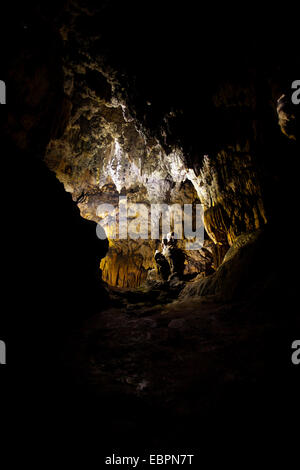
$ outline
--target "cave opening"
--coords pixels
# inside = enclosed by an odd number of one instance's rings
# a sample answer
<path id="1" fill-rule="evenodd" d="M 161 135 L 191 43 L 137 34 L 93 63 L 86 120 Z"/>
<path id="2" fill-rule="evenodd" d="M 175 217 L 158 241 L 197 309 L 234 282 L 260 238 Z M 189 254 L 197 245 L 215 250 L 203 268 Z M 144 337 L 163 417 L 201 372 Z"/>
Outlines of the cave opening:
<path id="1" fill-rule="evenodd" d="M 197 446 L 200 442 L 214 442 L 217 425 L 222 439 L 229 421 L 240 431 L 251 424 L 272 428 L 277 411 L 283 419 L 295 410 L 299 382 L 296 367 L 290 367 L 290 348 L 299 332 L 299 316 L 295 307 L 297 288 L 294 276 L 298 177 L 295 167 L 299 154 L 296 144 L 298 107 L 291 99 L 299 66 L 293 40 L 286 44 L 284 35 L 271 30 L 272 43 L 266 40 L 266 24 L 235 22 L 234 17 L 208 15 L 201 19 L 186 6 L 146 4 L 144 10 L 126 2 L 81 0 L 40 3 L 32 0 L 28 5 L 8 14 L 6 38 L 10 46 L 1 65 L 0 84 L 5 83 L 7 104 L 0 107 L 1 139 L 4 150 L 4 194 L 14 201 L 10 210 L 3 202 L 7 227 L 20 227 L 9 234 L 12 258 L 6 272 L 13 285 L 12 313 L 6 321 L 19 326 L 10 339 L 2 338 L 9 352 L 7 362 L 14 362 L 12 350 L 28 352 L 28 367 L 15 360 L 17 382 L 39 384 L 40 397 L 29 388 L 25 395 L 33 410 L 49 402 L 44 421 L 52 414 L 78 429 L 77 418 L 89 436 L 108 446 L 165 446 Z M 192 232 L 202 229 L 199 245 L 191 249 L 186 236 L 186 219 Z M 166 208 L 156 224 L 160 236 L 151 237 L 153 226 L 151 214 L 159 205 Z M 102 423 L 106 436 L 90 432 L 89 418 Z M 163 227 L 172 212 L 178 226 Z M 198 224 L 196 208 L 202 208 Z"/>

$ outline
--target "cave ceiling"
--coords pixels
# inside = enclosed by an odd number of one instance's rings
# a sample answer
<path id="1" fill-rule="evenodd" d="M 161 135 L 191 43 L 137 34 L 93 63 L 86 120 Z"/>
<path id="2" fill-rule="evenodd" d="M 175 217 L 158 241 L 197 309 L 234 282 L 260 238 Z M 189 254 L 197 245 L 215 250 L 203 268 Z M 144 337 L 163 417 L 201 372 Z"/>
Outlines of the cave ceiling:
<path id="1" fill-rule="evenodd" d="M 43 121 L 52 113 L 51 135 L 45 135 L 47 147 L 44 157 L 46 163 L 71 195 L 83 218 L 99 222 L 97 207 L 102 203 L 117 203 L 120 195 L 126 195 L 129 202 L 150 205 L 154 203 L 183 204 L 201 202 L 204 212 L 204 223 L 208 241 L 214 248 L 215 267 L 221 262 L 227 250 L 241 234 L 254 231 L 264 226 L 275 214 L 270 202 L 280 187 L 280 165 L 269 166 L 270 154 L 276 160 L 285 142 L 295 140 L 294 117 L 286 98 L 287 90 L 294 66 L 284 54 L 284 47 L 278 35 L 274 34 L 272 49 L 267 42 L 260 42 L 266 33 L 263 19 L 256 24 L 255 33 L 251 21 L 247 24 L 236 23 L 233 17 L 224 22 L 221 13 L 215 18 L 212 11 L 199 16 L 195 6 L 183 11 L 174 4 L 147 4 L 141 9 L 139 4 L 111 1 L 98 2 L 74 0 L 38 8 L 39 24 L 35 22 L 36 9 L 27 15 L 25 44 L 38 30 L 40 42 L 28 58 L 28 68 L 33 59 L 38 69 L 23 83 L 20 95 L 35 87 L 35 102 L 28 103 L 27 113 L 17 118 L 11 116 L 11 126 L 14 139 L 20 147 L 29 146 L 30 132 L 44 131 Z M 158 243 L 153 240 L 111 240 L 108 254 L 101 264 L 104 280 L 112 284 L 127 287 L 139 285 L 154 266 L 153 255 Z M 24 73 L 21 58 L 14 63 L 21 77 Z"/>

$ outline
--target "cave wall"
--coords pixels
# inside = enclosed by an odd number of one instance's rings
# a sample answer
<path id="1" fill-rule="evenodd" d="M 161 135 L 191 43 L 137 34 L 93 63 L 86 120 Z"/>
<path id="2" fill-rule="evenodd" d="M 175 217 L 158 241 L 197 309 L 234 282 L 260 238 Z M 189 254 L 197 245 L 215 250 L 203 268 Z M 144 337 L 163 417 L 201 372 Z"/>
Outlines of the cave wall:
<path id="1" fill-rule="evenodd" d="M 17 32 L 20 41 L 24 41 L 23 51 L 27 59 L 25 68 L 23 55 L 11 62 L 7 74 L 16 104 L 23 101 L 27 106 L 20 111 L 9 113 L 5 131 L 21 149 L 29 148 L 37 141 L 42 154 L 46 143 L 45 161 L 78 206 L 82 217 L 98 223 L 97 206 L 104 202 L 117 202 L 120 194 L 127 195 L 130 202 L 141 202 L 149 206 L 152 202 L 189 203 L 200 201 L 204 209 L 204 225 L 213 245 L 215 269 L 220 265 L 227 250 L 241 234 L 252 232 L 275 220 L 281 210 L 290 211 L 281 196 L 289 190 L 287 179 L 290 169 L 280 161 L 285 158 L 293 159 L 296 154 L 295 139 L 296 114 L 288 102 L 290 81 L 295 79 L 296 64 L 291 62 L 283 42 L 274 31 L 272 44 L 264 43 L 265 25 L 257 25 L 254 35 L 252 26 L 222 22 L 220 14 L 213 22 L 209 14 L 207 24 L 201 23 L 201 35 L 192 11 L 185 13 L 168 5 L 158 10 L 156 5 L 146 9 L 147 14 L 123 2 L 98 2 L 74 0 L 42 7 L 35 4 L 25 13 L 21 12 Z M 101 264 L 103 279 L 115 286 L 130 287 L 143 283 L 149 269 L 153 268 L 153 254 L 157 246 L 156 241 L 110 240 L 109 252 Z M 206 44 L 212 32 L 217 40 Z M 198 254 L 189 253 L 195 265 Z M 188 20 L 190 27 L 182 31 Z"/>
<path id="2" fill-rule="evenodd" d="M 256 105 L 255 89 L 252 82 L 237 86 L 230 82 L 222 83 L 211 97 L 212 115 L 218 117 L 216 132 L 221 147 L 202 157 L 202 162 L 195 161 L 195 155 L 184 153 L 184 146 L 173 130 L 180 128 L 178 121 L 183 120 L 183 110 L 170 108 L 165 112 L 157 128 L 152 114 L 158 114 L 156 109 L 152 110 L 150 98 L 141 104 L 130 99 L 130 89 L 113 65 L 107 63 L 107 54 L 95 54 L 95 43 L 102 42 L 101 29 L 94 29 L 92 35 L 86 36 L 86 26 L 94 22 L 97 15 L 91 21 L 91 15 L 73 2 L 69 12 L 68 22 L 63 24 L 60 30 L 64 47 L 64 89 L 71 107 L 66 128 L 62 137 L 51 140 L 46 153 L 46 162 L 73 197 L 78 203 L 83 217 L 99 222 L 96 212 L 98 203 L 116 200 L 121 191 L 127 194 L 130 202 L 156 203 L 195 202 L 198 196 L 204 208 L 204 220 L 206 231 L 217 247 L 215 265 L 219 264 L 227 250 L 238 235 L 258 228 L 267 221 L 250 142 L 253 137 L 252 120 Z M 153 256 L 157 243 L 153 241 L 110 240 L 110 252 L 101 264 L 103 278 L 112 285 L 127 286 L 139 285 L 146 278 L 147 270 L 154 267 Z M 190 180 L 196 190 L 187 194 L 179 195 L 186 180 Z M 130 86 L 132 77 L 125 76 Z"/>
<path id="3" fill-rule="evenodd" d="M 94 57 L 95 36 L 87 40 L 85 28 L 81 29 L 81 22 L 88 17 L 85 11 L 70 9 L 69 24 L 64 24 L 60 29 L 64 48 L 63 62 L 65 99 L 69 104 L 65 130 L 62 136 L 51 140 L 47 148 L 45 160 L 49 168 L 54 171 L 80 209 L 81 214 L 84 218 L 98 222 L 102 219 L 97 213 L 97 206 L 102 203 L 118 204 L 119 194 L 126 195 L 129 203 L 142 203 L 149 207 L 153 203 L 185 204 L 197 201 L 197 194 L 187 178 L 187 169 L 184 156 L 180 148 L 174 146 L 168 153 L 156 138 L 144 132 L 136 118 L 130 115 L 127 104 L 120 90 L 122 88 L 115 71 L 105 64 L 102 57 Z M 101 262 L 102 278 L 110 284 L 125 287 L 134 287 L 146 279 L 147 271 L 154 268 L 154 253 L 159 244 L 154 240 L 114 240 L 110 238 L 109 254 Z"/>

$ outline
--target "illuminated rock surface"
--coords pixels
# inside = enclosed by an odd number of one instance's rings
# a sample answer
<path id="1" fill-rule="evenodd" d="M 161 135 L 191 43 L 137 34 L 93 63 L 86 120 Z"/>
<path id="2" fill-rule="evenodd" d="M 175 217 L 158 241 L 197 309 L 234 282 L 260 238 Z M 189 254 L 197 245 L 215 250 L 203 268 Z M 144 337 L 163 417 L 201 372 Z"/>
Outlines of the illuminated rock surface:
<path id="1" fill-rule="evenodd" d="M 210 101 L 206 99 L 207 122 L 199 115 L 199 135 L 192 136 L 192 150 L 188 150 L 180 124 L 186 119 L 187 126 L 192 118 L 190 107 L 180 106 L 159 109 L 155 95 L 152 101 L 141 94 L 142 90 L 137 89 L 133 96 L 132 79 L 125 70 L 122 74 L 115 66 L 116 52 L 112 51 L 111 57 L 107 56 L 101 45 L 101 36 L 94 22 L 98 17 L 97 11 L 92 22 L 88 9 L 79 8 L 74 1 L 70 6 L 68 19 L 60 29 L 63 46 L 63 59 L 65 102 L 64 131 L 62 135 L 50 141 L 46 155 L 47 165 L 57 176 L 79 207 L 83 217 L 98 222 L 97 205 L 105 202 L 116 203 L 120 194 L 128 196 L 129 202 L 154 203 L 192 203 L 200 199 L 204 209 L 204 220 L 206 231 L 215 245 L 215 267 L 220 264 L 228 248 L 240 234 L 250 232 L 263 226 L 268 220 L 261 184 L 257 159 L 261 125 L 255 117 L 261 105 L 258 101 L 258 87 L 247 68 L 239 72 L 241 76 L 229 79 L 224 73 L 224 80 L 216 86 L 209 84 Z M 110 284 L 124 287 L 137 286 L 145 280 L 148 270 L 154 267 L 153 256 L 157 242 L 110 241 L 109 253 L 101 265 L 104 280 Z M 92 33 L 86 38 L 86 26 L 91 23 Z M 95 45 L 99 43 L 99 51 L 95 53 Z M 201 152 L 201 146 L 206 147 L 206 152 Z"/>
<path id="2" fill-rule="evenodd" d="M 299 55 L 294 53 L 290 22 L 288 36 L 282 33 L 284 22 L 268 18 L 260 24 L 261 13 L 247 26 L 244 8 L 239 19 L 224 16 L 213 3 L 211 15 L 200 17 L 197 4 L 176 8 L 174 2 L 144 3 L 143 10 L 132 2 L 73 0 L 65 2 L 25 2 L 21 10 L 14 3 L 8 33 L 1 44 L 16 42 L 15 50 L 2 59 L 8 63 L 6 75 L 9 105 L 0 108 L 6 147 L 2 160 L 4 184 L 3 220 L 13 246 L 7 278 L 12 281 L 14 293 L 8 300 L 16 338 L 14 348 L 30 352 L 30 360 L 18 362 L 14 406 L 21 404 L 28 411 L 23 423 L 32 422 L 32 409 L 39 413 L 38 434 L 54 417 L 55 439 L 61 432 L 63 447 L 66 443 L 66 429 L 73 427 L 81 448 L 83 435 L 90 437 L 86 458 L 94 447 L 97 460 L 106 435 L 112 445 L 146 443 L 159 450 L 163 442 L 176 449 L 193 444 L 202 451 L 207 437 L 216 453 L 216 434 L 222 422 L 221 442 L 228 436 L 231 444 L 226 450 L 239 448 L 237 438 L 253 419 L 254 430 L 249 441 L 252 453 L 257 435 L 263 447 L 270 428 L 277 434 L 278 416 L 294 417 L 300 386 L 290 360 L 290 345 L 299 330 L 297 277 L 292 273 L 297 265 L 297 219 L 299 200 L 298 149 L 295 143 L 297 112 L 289 103 L 291 81 L 297 79 Z M 149 207 L 152 202 L 203 204 L 207 239 L 202 250 L 189 252 L 183 280 L 159 281 L 152 267 L 156 241 L 110 239 L 110 248 L 95 236 L 98 206 L 103 203 L 118 205 L 120 194 Z M 103 279 L 111 285 L 110 290 L 100 279 L 100 259 Z M 286 435 L 291 422 L 281 428 Z"/>
<path id="3" fill-rule="evenodd" d="M 82 3 L 75 0 L 64 6 L 64 14 L 60 16 L 61 9 L 50 11 L 55 25 L 54 31 L 46 20 L 38 26 L 40 45 L 31 48 L 30 27 L 21 33 L 29 64 L 34 64 L 28 75 L 23 67 L 22 56 L 18 57 L 10 77 L 13 82 L 16 103 L 27 95 L 25 113 L 9 114 L 9 131 L 19 149 L 29 148 L 39 135 L 41 150 L 49 140 L 45 160 L 77 204 L 83 217 L 98 222 L 97 206 L 103 202 L 117 204 L 119 195 L 127 195 L 129 202 L 152 203 L 182 204 L 200 201 L 203 206 L 206 232 L 214 244 L 214 268 L 220 264 L 226 252 L 239 235 L 262 228 L 274 215 L 274 206 L 281 206 L 282 178 L 281 155 L 289 155 L 292 160 L 295 146 L 286 147 L 280 135 L 280 128 L 292 141 L 295 137 L 295 111 L 288 102 L 286 73 L 275 66 L 271 56 L 267 58 L 262 71 L 255 72 L 256 60 L 251 54 L 259 49 L 258 45 L 245 42 L 245 53 L 249 60 L 238 62 L 230 38 L 221 47 L 213 46 L 209 53 L 202 49 L 202 61 L 208 65 L 199 83 L 189 51 L 180 49 L 180 40 L 172 35 L 164 40 L 172 53 L 167 57 L 159 42 L 129 15 L 130 7 L 123 5 L 114 10 L 113 5 Z M 140 285 L 154 266 L 153 255 L 158 244 L 154 241 L 115 241 L 110 239 L 109 253 L 101 265 L 104 280 L 120 287 Z M 129 22 L 123 35 L 122 14 Z M 145 49 L 134 42 L 139 35 Z M 196 263 L 197 253 L 187 253 Z M 109 25 L 114 17 L 113 38 Z M 163 15 L 157 27 L 164 29 Z M 44 44 L 48 54 L 39 54 Z M 51 47 L 46 42 L 52 34 Z M 149 13 L 149 24 L 155 18 Z M 23 77 L 21 86 L 16 77 Z M 191 27 L 189 42 L 194 33 Z"/>
<path id="4" fill-rule="evenodd" d="M 282 204 L 286 183 L 286 166 L 280 164 L 282 158 L 293 160 L 297 149 L 294 145 L 296 112 L 288 100 L 288 72 L 286 61 L 277 67 L 271 55 L 260 70 L 252 53 L 260 51 L 258 44 L 245 41 L 245 61 L 236 62 L 235 39 L 229 38 L 219 47 L 211 45 L 210 53 L 202 49 L 202 62 L 208 66 L 198 82 L 191 51 L 180 49 L 180 40 L 172 34 L 164 39 L 171 55 L 166 55 L 159 41 L 134 20 L 133 7 L 118 4 L 118 9 L 105 3 L 81 2 L 74 0 L 61 8 L 50 10 L 55 27 L 50 26 L 48 19 L 19 33 L 28 61 L 25 71 L 22 55 L 16 57 L 13 68 L 8 77 L 13 83 L 15 105 L 24 98 L 25 111 L 16 113 L 9 111 L 7 131 L 18 148 L 41 151 L 48 142 L 45 161 L 78 206 L 83 218 L 97 222 L 101 220 L 96 208 L 103 203 L 118 205 L 119 196 L 127 196 L 129 203 L 143 203 L 148 209 L 152 203 L 178 204 L 201 203 L 204 210 L 204 224 L 211 246 L 214 270 L 220 265 L 228 249 L 241 234 L 250 233 L 265 226 L 268 221 L 276 220 L 281 210 L 289 211 L 290 204 Z M 153 256 L 159 245 L 156 240 L 116 240 L 108 233 L 110 243 L 108 255 L 101 262 L 102 278 L 112 286 L 133 287 L 143 284 L 149 271 L 155 267 Z M 186 273 L 203 273 L 203 264 L 199 260 L 199 253 L 191 251 L 187 254 Z M 169 11 L 158 20 L 158 30 L 164 31 L 164 19 L 169 18 Z M 39 43 L 32 47 L 31 35 L 39 33 Z M 123 13 L 129 23 L 123 35 Z M 113 38 L 109 24 L 114 17 Z M 143 45 L 139 49 L 136 39 L 139 35 Z M 192 28 L 186 41 L 194 38 Z M 155 14 L 149 12 L 149 25 Z M 294 191 L 294 184 L 288 187 Z M 285 136 L 290 138 L 290 146 Z"/>

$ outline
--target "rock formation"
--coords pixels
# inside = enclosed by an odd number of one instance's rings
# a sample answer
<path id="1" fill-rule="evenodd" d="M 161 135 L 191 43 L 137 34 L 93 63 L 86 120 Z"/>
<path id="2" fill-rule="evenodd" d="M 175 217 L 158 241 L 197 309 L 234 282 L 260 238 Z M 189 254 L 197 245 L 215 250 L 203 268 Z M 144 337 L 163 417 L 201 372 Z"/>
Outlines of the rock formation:
<path id="1" fill-rule="evenodd" d="M 298 26 L 293 30 L 290 11 L 284 19 L 285 4 L 271 7 L 277 18 L 265 17 L 255 5 L 237 7 L 231 13 L 229 3 L 200 12 L 198 2 L 99 0 L 29 1 L 19 5 L 13 0 L 9 1 L 9 19 L 2 24 L 0 78 L 6 84 L 7 104 L 0 107 L 3 189 L 2 219 L 8 240 L 2 250 L 9 255 L 9 266 L 2 271 L 13 287 L 3 314 L 13 323 L 11 342 L 7 341 L 9 361 L 16 378 L 14 404 L 24 424 L 33 421 L 34 410 L 39 416 L 35 428 L 43 440 L 45 427 L 56 430 L 49 440 L 51 455 L 54 441 L 61 432 L 64 449 L 68 433 L 77 433 L 81 450 L 83 434 L 89 436 L 85 462 L 94 447 L 97 462 L 106 437 L 115 448 L 137 446 L 178 448 L 205 448 L 205 437 L 212 443 L 214 455 L 219 447 L 215 437 L 220 421 L 223 425 L 220 442 L 229 436 L 229 449 L 240 448 L 237 436 L 253 422 L 247 455 L 253 452 L 255 438 L 260 435 L 263 447 L 270 430 L 278 435 L 278 415 L 295 419 L 295 405 L 299 400 L 299 380 L 290 360 L 290 345 L 300 330 L 297 306 L 297 223 L 299 190 L 297 133 L 298 107 L 291 102 L 291 83 L 299 77 Z M 158 279 L 154 257 L 162 239 L 115 238 L 109 219 L 123 220 L 118 202 L 126 196 L 128 204 L 139 203 L 148 211 L 153 203 L 203 205 L 204 245 L 193 251 L 185 241 L 178 241 L 187 261 L 182 278 Z M 96 223 L 104 223 L 109 242 L 96 238 Z M 113 216 L 98 208 L 103 203 L 115 206 Z M 130 224 L 139 225 L 137 214 L 130 214 Z M 291 423 L 285 422 L 283 441 Z M 13 349 L 22 360 L 13 358 Z M 270 448 L 278 450 L 274 440 Z"/>
<path id="2" fill-rule="evenodd" d="M 126 195 L 130 203 L 142 203 L 149 207 L 153 203 L 194 203 L 199 199 L 204 209 L 204 223 L 207 234 L 214 243 L 214 267 L 220 264 L 227 250 L 240 234 L 254 231 L 266 224 L 268 217 L 266 197 L 262 189 L 262 172 L 258 160 L 268 138 L 264 133 L 265 119 L 269 116 L 275 127 L 276 117 L 267 101 L 271 90 L 266 80 L 255 77 L 250 66 L 243 66 L 238 77 L 223 73 L 216 87 L 213 80 L 207 89 L 208 97 L 205 101 L 207 120 L 199 119 L 199 142 L 194 134 L 189 150 L 186 143 L 185 128 L 180 127 L 184 120 L 193 127 L 191 109 L 185 105 L 159 110 L 154 88 L 153 101 L 137 87 L 132 95 L 132 80 L 142 79 L 139 75 L 130 75 L 130 70 L 116 67 L 117 56 L 113 41 L 109 55 L 105 49 L 105 31 L 97 28 L 97 19 L 103 27 L 102 15 L 108 14 L 110 8 L 102 7 L 92 13 L 87 3 L 85 7 L 75 1 L 68 5 L 67 14 L 59 25 L 62 52 L 64 96 L 57 126 L 63 130 L 54 133 L 48 145 L 45 160 L 77 204 L 83 217 L 97 222 L 101 219 L 97 214 L 98 205 L 108 201 L 117 203 L 119 195 Z M 110 284 L 124 287 L 137 286 L 145 280 L 148 270 L 154 268 L 154 253 L 158 243 L 151 240 L 110 240 L 109 252 L 101 264 L 103 279 Z M 263 86 L 267 92 L 264 98 L 260 97 Z M 195 260 L 196 253 L 188 253 L 189 257 Z M 197 98 L 201 102 L 202 94 Z"/>
<path id="3" fill-rule="evenodd" d="M 280 136 L 280 129 L 293 141 L 295 137 L 295 108 L 289 102 L 287 72 L 283 64 L 276 68 L 271 56 L 260 69 L 252 52 L 258 53 L 259 45 L 245 39 L 245 60 L 236 63 L 237 55 L 230 37 L 219 49 L 213 46 L 209 54 L 203 49 L 203 59 L 208 66 L 197 87 L 197 77 L 190 72 L 193 63 L 185 52 L 167 56 L 151 35 L 147 36 L 140 25 L 126 12 L 128 22 L 125 37 L 122 32 L 122 7 L 117 1 L 113 39 L 108 22 L 114 11 L 113 5 L 101 1 L 97 7 L 93 3 L 72 0 L 63 6 L 43 10 L 41 23 L 30 22 L 17 31 L 19 39 L 23 41 L 29 65 L 25 71 L 22 56 L 17 56 L 7 77 L 12 91 L 10 102 L 16 103 L 24 98 L 25 106 L 21 113 L 9 112 L 6 131 L 20 149 L 30 149 L 38 134 L 40 150 L 48 142 L 45 161 L 78 206 L 82 217 L 98 223 L 102 218 L 96 208 L 103 203 L 117 204 L 120 195 L 128 197 L 128 203 L 142 203 L 149 208 L 152 203 L 178 204 L 201 203 L 204 211 L 204 226 L 211 242 L 215 269 L 221 264 L 227 250 L 241 234 L 254 232 L 275 217 L 274 208 L 283 183 L 280 165 L 269 163 L 270 154 L 277 163 L 282 152 L 293 154 L 296 147 L 286 145 Z M 103 279 L 111 285 L 126 287 L 138 286 L 145 281 L 148 271 L 155 267 L 154 256 L 158 240 L 115 240 L 108 234 L 109 250 L 101 265 Z M 186 272 L 202 271 L 198 252 L 187 251 Z M 161 35 L 164 30 L 164 23 L 171 11 L 166 10 L 157 24 Z M 132 44 L 140 33 L 144 50 Z M 32 47 L 33 38 L 37 33 L 40 42 Z M 173 52 L 170 43 L 175 40 L 173 36 L 165 42 Z M 33 10 L 32 17 L 40 17 L 40 11 Z M 173 74 L 174 61 L 181 65 Z M 154 19 L 150 14 L 148 24 Z M 212 60 L 215 53 L 218 61 Z M 227 62 L 225 67 L 223 53 Z"/>

